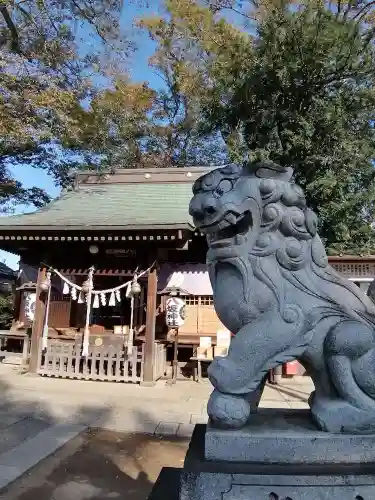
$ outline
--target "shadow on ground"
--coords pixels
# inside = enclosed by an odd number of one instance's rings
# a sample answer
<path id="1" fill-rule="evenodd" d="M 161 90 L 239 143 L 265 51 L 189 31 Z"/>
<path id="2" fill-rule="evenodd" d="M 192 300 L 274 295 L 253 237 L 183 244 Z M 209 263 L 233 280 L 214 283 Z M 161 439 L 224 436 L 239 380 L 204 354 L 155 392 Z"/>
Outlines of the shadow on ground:
<path id="1" fill-rule="evenodd" d="M 311 393 L 311 390 L 301 390 L 294 388 L 286 387 L 279 384 L 276 387 L 280 394 L 284 395 L 291 400 L 303 402 L 305 403 L 308 399 Z"/>
<path id="2" fill-rule="evenodd" d="M 162 468 L 166 466 L 182 467 L 189 440 L 185 438 L 156 436 L 147 434 L 121 433 L 91 427 L 35 466 L 25 474 L 1 491 L 1 499 L 6 500 L 104 500 L 109 499 L 146 500 Z M 2 393 L 2 401 L 0 407 L 0 462 L 2 453 L 18 444 L 37 432 L 41 432 L 49 426 L 61 422 L 61 418 L 56 419 L 39 401 L 36 394 L 33 400 L 17 402 L 9 393 L 7 384 L 0 380 L 0 389 Z M 101 414 L 101 419 L 110 418 L 111 410 L 98 404 L 94 406 L 81 406 L 73 415 L 69 414 L 69 422 L 92 422 Z M 136 417 L 141 422 L 152 422 L 152 417 L 140 411 Z M 5 424 L 8 409 L 10 418 Z M 24 428 L 30 428 L 28 435 Z"/>
<path id="3" fill-rule="evenodd" d="M 0 405 L 0 469 L 2 464 L 1 457 L 9 450 L 52 425 L 68 422 L 74 424 L 79 423 L 91 426 L 91 428 L 70 441 L 63 447 L 35 466 L 20 478 L 1 491 L 1 499 L 6 500 L 107 500 L 111 499 L 146 500 L 163 467 L 182 468 L 189 440 L 185 438 L 156 436 L 143 433 L 136 434 L 97 429 L 98 419 L 104 424 L 112 421 L 113 411 L 105 402 L 100 403 L 95 392 L 91 394 L 95 403 L 82 405 L 73 404 L 65 399 L 53 398 L 55 407 L 48 404 L 48 397 L 43 398 L 42 390 L 34 391 L 25 391 L 21 397 L 3 379 L 0 371 L 0 390 L 2 394 Z M 114 421 L 124 418 L 124 430 L 127 418 L 140 423 L 140 431 L 144 422 L 150 428 L 156 428 L 159 423 L 154 421 L 154 417 L 143 410 L 124 410 L 124 414 L 117 412 Z M 283 393 L 303 398 L 303 391 L 286 388 L 280 385 L 276 388 Z M 164 495 L 163 500 L 173 500 L 169 493 Z M 103 382 L 110 392 L 112 384 Z M 48 384 L 38 383 L 38 387 L 47 387 Z M 59 391 L 59 380 L 53 386 Z M 69 411 L 64 413 L 64 409 L 69 407 Z"/>
<path id="4" fill-rule="evenodd" d="M 64 412 L 64 406 L 59 407 L 60 412 L 56 412 L 42 399 L 42 394 L 38 398 L 38 392 L 34 391 L 27 391 L 22 398 L 17 395 L 0 374 L 0 458 L 5 453 L 15 448 L 22 443 L 36 436 L 45 430 L 56 424 L 80 424 L 84 425 L 94 421 L 100 416 L 104 418 L 110 414 L 110 409 L 98 403 L 86 405 L 77 404 L 69 407 L 69 411 Z M 0 465 L 4 465 L 0 460 Z"/>

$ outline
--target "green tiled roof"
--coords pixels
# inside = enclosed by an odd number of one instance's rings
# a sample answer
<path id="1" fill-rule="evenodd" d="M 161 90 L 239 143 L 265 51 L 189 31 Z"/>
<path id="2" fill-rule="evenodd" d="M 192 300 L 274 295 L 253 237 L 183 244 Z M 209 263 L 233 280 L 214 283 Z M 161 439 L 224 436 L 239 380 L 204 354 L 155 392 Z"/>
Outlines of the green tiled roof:
<path id="1" fill-rule="evenodd" d="M 154 226 L 165 227 L 169 226 L 178 227 L 193 227 L 191 218 L 188 213 L 188 207 L 192 194 L 191 183 L 187 182 L 147 183 L 137 183 L 103 184 L 85 184 L 80 186 L 78 190 L 67 192 L 44 208 L 33 213 L 0 218 L 0 229 L 16 230 L 21 227 L 30 229 L 83 228 L 97 229 L 103 227 L 121 228 L 130 227 L 149 227 Z"/>

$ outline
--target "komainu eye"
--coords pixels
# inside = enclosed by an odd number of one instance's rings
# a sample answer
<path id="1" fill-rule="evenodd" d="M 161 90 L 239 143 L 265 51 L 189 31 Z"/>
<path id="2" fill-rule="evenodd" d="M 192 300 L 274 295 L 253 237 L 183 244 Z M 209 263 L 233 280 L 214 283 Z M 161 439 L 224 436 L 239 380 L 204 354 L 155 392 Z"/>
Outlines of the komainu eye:
<path id="1" fill-rule="evenodd" d="M 216 188 L 215 191 L 216 195 L 221 196 L 226 193 L 232 190 L 233 188 L 233 184 L 231 180 L 227 179 L 222 179 Z"/>

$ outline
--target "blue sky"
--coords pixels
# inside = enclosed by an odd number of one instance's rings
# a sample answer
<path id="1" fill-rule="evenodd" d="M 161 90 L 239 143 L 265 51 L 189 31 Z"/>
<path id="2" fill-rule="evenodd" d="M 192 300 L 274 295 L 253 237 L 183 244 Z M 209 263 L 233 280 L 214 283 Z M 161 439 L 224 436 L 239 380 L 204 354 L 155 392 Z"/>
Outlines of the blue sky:
<path id="1" fill-rule="evenodd" d="M 53 180 L 43 171 L 36 169 L 32 169 L 28 166 L 17 165 L 10 168 L 14 176 L 23 183 L 25 187 L 37 186 L 46 190 L 51 196 L 56 197 L 59 193 L 59 189 L 54 186 Z M 4 251 L 0 249 L 0 261 L 5 261 L 6 264 L 13 269 L 18 269 L 18 265 L 19 257 Z M 30 207 L 22 206 L 18 206 L 16 212 L 17 213 L 24 213 L 30 211 Z"/>
<path id="2" fill-rule="evenodd" d="M 148 63 L 148 59 L 154 52 L 156 44 L 149 37 L 147 33 L 134 27 L 135 20 L 147 16 L 157 14 L 160 10 L 163 0 L 153 0 L 149 2 L 143 2 L 145 7 L 139 7 L 137 0 L 125 2 L 125 5 L 122 15 L 122 26 L 130 35 L 136 43 L 137 49 L 129 61 L 128 70 L 133 81 L 147 81 L 150 86 L 154 88 L 161 88 L 163 85 L 163 81 L 150 67 Z M 38 169 L 34 169 L 28 166 L 17 165 L 11 168 L 13 175 L 27 187 L 37 186 L 44 189 L 53 197 L 59 196 L 59 191 L 54 184 L 52 179 L 43 171 Z M 19 257 L 0 250 L 0 261 L 5 261 L 7 265 L 14 269 L 18 268 Z M 224 17 L 235 24 L 239 24 L 236 16 L 232 14 L 226 13 Z M 22 213 L 30 211 L 30 207 L 22 206 L 17 208 L 17 213 Z M 152 6 L 147 7 L 147 3 Z"/>
<path id="3" fill-rule="evenodd" d="M 153 53 L 156 45 L 149 39 L 148 34 L 135 29 L 132 25 L 135 18 L 156 13 L 160 4 L 159 0 L 152 0 L 153 7 L 145 8 L 139 8 L 134 4 L 129 3 L 125 6 L 122 17 L 123 26 L 130 32 L 137 45 L 138 49 L 131 58 L 129 62 L 129 72 L 133 80 L 138 81 L 148 81 L 150 86 L 157 88 L 162 87 L 162 80 L 152 70 L 148 64 L 148 59 Z M 10 169 L 17 180 L 21 181 L 25 187 L 37 186 L 44 189 L 53 197 L 59 196 L 59 189 L 55 186 L 52 178 L 47 175 L 44 171 L 38 169 L 34 169 L 29 166 L 16 165 Z M 0 261 L 4 261 L 9 266 L 14 269 L 18 269 L 19 257 L 4 251 L 0 250 Z M 22 206 L 17 208 L 16 213 L 24 213 L 32 210 L 30 207 Z"/>

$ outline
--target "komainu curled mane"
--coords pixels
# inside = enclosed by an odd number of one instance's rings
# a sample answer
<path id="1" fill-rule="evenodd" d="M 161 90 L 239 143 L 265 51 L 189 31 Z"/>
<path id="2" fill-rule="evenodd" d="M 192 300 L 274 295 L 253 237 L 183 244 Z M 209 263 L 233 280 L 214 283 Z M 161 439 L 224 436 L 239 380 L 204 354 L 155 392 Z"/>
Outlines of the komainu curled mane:
<path id="1" fill-rule="evenodd" d="M 231 428 L 242 427 L 251 416 L 254 395 L 259 393 L 268 370 L 288 361 L 297 359 L 309 370 L 315 385 L 315 391 L 310 398 L 311 414 L 322 429 L 333 432 L 375 432 L 375 309 L 373 304 L 357 287 L 341 277 L 329 266 L 325 250 L 317 232 L 317 217 L 307 206 L 304 194 L 300 187 L 291 182 L 292 170 L 269 162 L 242 165 L 230 165 L 214 170 L 198 179 L 194 184 L 190 212 L 197 227 L 206 234 L 209 248 L 207 258 L 214 295 L 215 308 L 223 324 L 235 334 L 227 357 L 216 358 L 209 368 L 209 377 L 215 389 L 208 404 L 208 412 L 214 425 Z"/>

